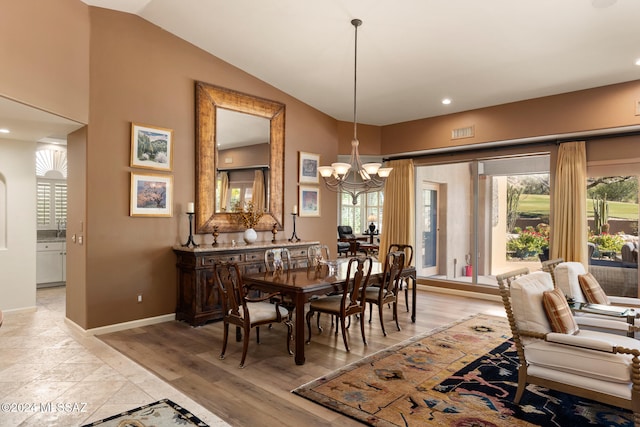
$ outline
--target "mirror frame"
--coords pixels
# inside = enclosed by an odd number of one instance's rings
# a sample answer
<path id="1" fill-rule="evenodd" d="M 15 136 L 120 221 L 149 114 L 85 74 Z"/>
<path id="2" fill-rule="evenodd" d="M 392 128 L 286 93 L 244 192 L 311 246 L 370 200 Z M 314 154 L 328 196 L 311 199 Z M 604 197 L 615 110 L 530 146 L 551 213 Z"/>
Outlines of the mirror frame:
<path id="1" fill-rule="evenodd" d="M 279 102 L 269 100 L 202 82 L 196 81 L 196 137 L 195 162 L 196 184 L 195 207 L 195 233 L 200 234 L 212 233 L 217 225 L 219 232 L 230 232 L 243 231 L 244 229 L 236 220 L 233 213 L 215 213 L 215 199 L 217 167 L 216 130 L 216 107 L 264 117 L 270 120 L 270 156 L 269 163 L 270 173 L 268 198 L 269 202 L 268 210 L 254 229 L 261 231 L 272 230 L 275 223 L 278 230 L 282 230 L 284 198 L 284 145 L 285 123 L 285 105 Z"/>

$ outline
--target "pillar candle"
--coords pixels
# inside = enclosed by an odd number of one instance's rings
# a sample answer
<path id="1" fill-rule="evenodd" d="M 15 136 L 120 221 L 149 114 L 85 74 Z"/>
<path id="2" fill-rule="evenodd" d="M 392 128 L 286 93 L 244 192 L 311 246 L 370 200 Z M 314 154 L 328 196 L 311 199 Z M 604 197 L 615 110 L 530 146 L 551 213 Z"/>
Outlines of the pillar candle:
<path id="1" fill-rule="evenodd" d="M 297 205 L 293 205 L 292 212 L 293 214 L 297 214 L 298 213 L 298 209 Z"/>
<path id="2" fill-rule="evenodd" d="M 195 209 L 194 208 L 194 202 L 189 202 L 187 205 L 186 213 L 194 213 Z"/>

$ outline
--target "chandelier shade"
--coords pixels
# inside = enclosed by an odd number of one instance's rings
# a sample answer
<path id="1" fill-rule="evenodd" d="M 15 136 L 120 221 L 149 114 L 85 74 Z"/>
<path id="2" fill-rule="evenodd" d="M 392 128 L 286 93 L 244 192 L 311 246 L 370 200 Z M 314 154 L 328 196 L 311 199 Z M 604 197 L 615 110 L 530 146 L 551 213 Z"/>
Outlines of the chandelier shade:
<path id="1" fill-rule="evenodd" d="M 351 22 L 355 29 L 354 79 L 354 100 L 353 114 L 354 136 L 351 145 L 351 155 L 349 163 L 332 163 L 331 166 L 320 166 L 318 170 L 327 188 L 332 191 L 349 194 L 352 198 L 352 203 L 356 206 L 359 195 L 370 192 L 374 192 L 382 190 L 385 182 L 390 173 L 393 168 L 383 168 L 381 163 L 367 163 L 363 164 L 360 158 L 358 147 L 359 143 L 357 136 L 357 32 L 358 28 L 363 22 L 359 19 L 353 19 Z"/>

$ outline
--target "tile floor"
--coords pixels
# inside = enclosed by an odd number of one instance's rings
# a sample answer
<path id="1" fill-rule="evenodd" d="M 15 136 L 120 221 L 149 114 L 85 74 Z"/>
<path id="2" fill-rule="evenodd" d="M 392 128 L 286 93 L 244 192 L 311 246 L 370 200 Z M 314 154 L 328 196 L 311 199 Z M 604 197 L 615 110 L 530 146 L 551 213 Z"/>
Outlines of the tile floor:
<path id="1" fill-rule="evenodd" d="M 83 336 L 65 324 L 65 287 L 41 288 L 37 292 L 37 310 L 30 312 L 4 312 L 4 322 L 0 329 L 0 426 L 78 426 L 110 416 L 114 414 L 165 398 L 182 405 L 212 427 L 228 426 L 225 422 L 174 388 L 93 336 Z"/>

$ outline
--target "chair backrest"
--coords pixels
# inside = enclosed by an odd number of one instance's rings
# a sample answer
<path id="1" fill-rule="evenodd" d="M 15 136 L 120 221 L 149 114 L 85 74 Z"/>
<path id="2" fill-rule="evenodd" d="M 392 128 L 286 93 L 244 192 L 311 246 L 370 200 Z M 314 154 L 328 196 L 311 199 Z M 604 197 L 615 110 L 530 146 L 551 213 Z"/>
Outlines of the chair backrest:
<path id="1" fill-rule="evenodd" d="M 278 271 L 287 271 L 292 268 L 291 261 L 291 256 L 289 250 L 286 248 L 273 248 L 265 250 L 265 264 L 267 271 L 273 272 Z"/>
<path id="2" fill-rule="evenodd" d="M 586 271 L 583 264 L 579 262 L 562 262 L 555 266 L 553 272 L 554 280 L 556 287 L 560 288 L 567 298 L 573 299 L 576 302 L 587 302 L 579 282 L 578 276 L 586 273 Z"/>
<path id="3" fill-rule="evenodd" d="M 308 266 L 315 266 L 319 265 L 322 260 L 331 260 L 329 249 L 327 245 L 313 245 L 308 247 L 307 254 Z"/>
<path id="4" fill-rule="evenodd" d="M 343 290 L 341 310 L 345 310 L 342 313 L 346 316 L 358 313 L 364 313 L 365 305 L 365 295 L 369 280 L 373 264 L 372 257 L 368 256 L 363 258 L 350 258 L 347 269 L 347 279 Z"/>
<path id="5" fill-rule="evenodd" d="M 339 239 L 354 239 L 356 238 L 355 234 L 354 234 L 351 226 L 342 226 L 342 225 L 337 227 Z"/>
<path id="6" fill-rule="evenodd" d="M 554 258 L 556 259 L 547 260 L 542 262 L 542 270 L 551 274 L 553 282 L 556 287 L 554 271 L 557 265 L 558 265 L 563 262 L 564 262 L 563 258 Z"/>
<path id="7" fill-rule="evenodd" d="M 245 318 L 245 313 L 249 314 L 246 307 L 245 291 L 240 270 L 237 263 L 229 262 L 215 262 L 213 269 L 214 281 L 219 288 L 222 301 L 223 311 L 227 317 L 236 319 L 236 321 L 241 323 Z"/>
<path id="8" fill-rule="evenodd" d="M 402 273 L 405 263 L 405 253 L 401 251 L 396 251 L 387 253 L 385 260 L 383 278 L 382 277 L 381 292 L 385 289 L 388 293 L 391 292 L 396 293 L 399 287 Z"/>
<path id="9" fill-rule="evenodd" d="M 388 253 L 393 252 L 400 251 L 405 253 L 405 262 L 404 267 L 412 266 L 413 254 L 413 246 L 406 244 L 394 244 L 389 245 Z"/>
<path id="10" fill-rule="evenodd" d="M 521 362 L 523 363 L 525 345 L 535 338 L 522 337 L 520 332 L 525 331 L 532 333 L 546 334 L 552 330 L 544 309 L 543 300 L 543 292 L 555 289 L 549 272 L 539 271 L 529 273 L 528 268 L 523 268 L 496 276 L 504 306 Z"/>

